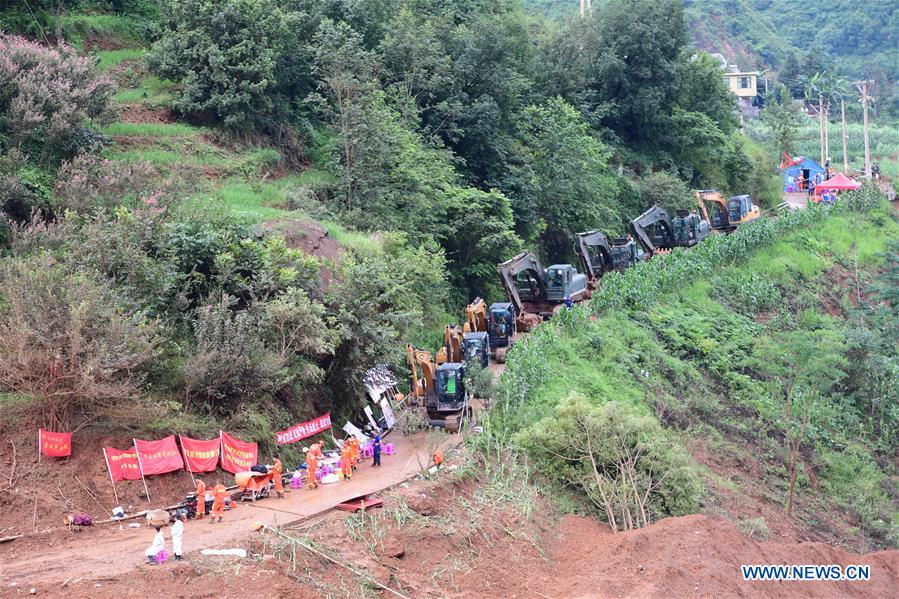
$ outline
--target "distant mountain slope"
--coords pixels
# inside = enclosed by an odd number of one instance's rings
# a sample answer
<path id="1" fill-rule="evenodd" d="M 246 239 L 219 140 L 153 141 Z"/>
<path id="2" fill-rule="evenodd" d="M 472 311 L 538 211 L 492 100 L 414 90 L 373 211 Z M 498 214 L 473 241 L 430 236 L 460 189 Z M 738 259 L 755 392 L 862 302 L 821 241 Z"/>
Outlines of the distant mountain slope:
<path id="1" fill-rule="evenodd" d="M 899 77 L 899 5 L 895 0 L 812 0 L 802 3 L 786 0 L 684 0 L 685 16 L 697 46 L 708 51 L 721 53 L 740 66 L 778 69 L 791 51 L 800 57 L 812 48 L 828 53 L 838 71 L 849 77 L 871 75 L 896 81 Z M 532 11 L 554 16 L 578 12 L 579 0 L 524 0 Z M 594 9 L 601 7 L 605 0 L 593 0 Z"/>
<path id="2" fill-rule="evenodd" d="M 813 0 L 802 4 L 785 0 L 685 0 L 685 16 L 698 46 L 713 51 L 720 51 L 730 58 L 758 67 L 779 67 L 792 49 L 802 52 L 813 49 L 827 53 L 839 71 L 850 77 L 877 74 L 895 81 L 899 72 L 899 14 L 895 0 L 871 0 L 864 2 L 853 0 Z"/>

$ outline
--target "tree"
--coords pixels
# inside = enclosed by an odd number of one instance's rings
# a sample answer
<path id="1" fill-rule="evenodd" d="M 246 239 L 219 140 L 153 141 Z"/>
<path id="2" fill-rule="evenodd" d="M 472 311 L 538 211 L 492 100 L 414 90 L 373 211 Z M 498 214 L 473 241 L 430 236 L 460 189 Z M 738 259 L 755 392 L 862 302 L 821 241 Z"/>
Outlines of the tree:
<path id="1" fill-rule="evenodd" d="M 288 369 L 291 380 L 296 379 L 302 382 L 319 382 L 324 374 L 315 361 L 322 356 L 332 354 L 341 333 L 329 324 L 324 305 L 311 299 L 303 289 L 292 288 L 276 298 L 255 308 L 259 313 L 259 325 L 266 345 Z"/>
<path id="2" fill-rule="evenodd" d="M 788 55 L 778 75 L 778 82 L 786 87 L 789 91 L 792 98 L 801 99 L 804 97 L 803 81 L 803 73 L 797 55 L 795 51 L 791 51 Z"/>
<path id="3" fill-rule="evenodd" d="M 154 45 L 150 58 L 150 65 L 160 76 L 181 82 L 181 91 L 172 106 L 183 113 L 203 113 L 220 121 L 226 126 L 235 128 L 246 127 L 257 117 L 271 112 L 275 107 L 272 91 L 277 85 L 275 74 L 291 21 L 274 0 L 230 0 L 223 2 L 208 0 L 164 0 L 162 4 L 164 27 L 162 36 Z"/>
<path id="4" fill-rule="evenodd" d="M 194 325 L 195 352 L 188 358 L 185 368 L 185 389 L 184 402 L 185 410 L 199 399 L 209 412 L 227 413 L 238 407 L 242 401 L 253 400 L 274 393 L 286 383 L 285 363 L 264 346 L 262 331 L 255 316 L 244 310 L 232 311 L 233 299 L 223 295 L 197 310 Z"/>
<path id="5" fill-rule="evenodd" d="M 626 140 L 649 144 L 664 136 L 665 115 L 669 114 L 678 94 L 681 53 L 687 41 L 682 2 L 647 0 L 612 0 L 603 6 L 597 17 L 599 21 L 591 79 L 599 104 L 605 104 L 603 122 Z"/>
<path id="6" fill-rule="evenodd" d="M 515 436 L 542 471 L 562 484 L 582 490 L 597 509 L 604 514 L 614 533 L 647 526 L 662 516 L 687 514 L 697 511 L 700 483 L 692 471 L 685 450 L 650 417 L 639 415 L 622 403 L 611 401 L 595 406 L 582 396 L 572 394 L 559 403 L 552 415 L 534 424 Z"/>
<path id="7" fill-rule="evenodd" d="M 448 220 L 454 228 L 454 232 L 446 238 L 443 244 L 446 251 L 447 265 L 453 289 L 461 291 L 458 303 L 466 303 L 476 296 L 495 297 L 500 293 L 497 287 L 496 264 L 501 258 L 513 255 L 521 248 L 521 241 L 514 232 L 514 219 L 511 201 L 499 191 L 484 192 L 473 188 L 457 188 L 452 190 Z"/>
<path id="8" fill-rule="evenodd" d="M 778 154 L 786 153 L 791 156 L 795 148 L 796 138 L 796 132 L 801 123 L 802 117 L 801 111 L 794 104 L 786 87 L 780 85 L 774 100 L 769 103 L 763 114 L 763 118 L 771 129 Z"/>
<path id="9" fill-rule="evenodd" d="M 320 90 L 327 96 L 314 96 L 322 110 L 339 135 L 341 146 L 341 162 L 343 195 L 346 209 L 351 211 L 355 206 L 355 194 L 359 177 L 356 172 L 358 155 L 366 150 L 379 151 L 383 148 L 372 139 L 366 138 L 363 126 L 374 124 L 366 120 L 367 114 L 365 110 L 378 87 L 374 73 L 375 57 L 363 48 L 361 36 L 344 23 L 335 23 L 326 19 L 322 24 L 313 41 L 315 56 L 314 72 L 320 82 Z"/>
<path id="10" fill-rule="evenodd" d="M 769 382 L 772 392 L 781 398 L 783 407 L 783 425 L 785 434 L 786 462 L 789 479 L 789 490 L 785 509 L 788 514 L 792 514 L 800 450 L 821 398 L 830 393 L 836 384 L 846 377 L 846 341 L 841 331 L 825 328 L 822 323 L 814 323 L 807 328 L 759 338 L 753 351 L 753 356 L 757 369 Z"/>
<path id="11" fill-rule="evenodd" d="M 537 239 L 550 259 L 561 259 L 569 255 L 573 233 L 590 227 L 622 221 L 622 211 L 617 199 L 615 178 L 606 167 L 611 152 L 592 132 L 577 110 L 560 98 L 554 98 L 542 105 L 526 107 L 521 113 L 516 132 L 516 147 L 502 186 L 503 191 L 512 199 L 518 234 L 527 241 Z"/>
<path id="12" fill-rule="evenodd" d="M 681 209 L 692 209 L 696 205 L 691 191 L 681 179 L 665 171 L 659 171 L 648 175 L 639 182 L 645 206 L 660 205 L 672 214 Z"/>
<path id="13" fill-rule="evenodd" d="M 55 430 L 73 430 L 101 416 L 108 416 L 120 407 L 121 402 L 132 400 L 141 393 L 141 371 L 153 356 L 158 341 L 157 324 L 141 313 L 132 311 L 122 297 L 98 274 L 89 270 L 74 270 L 46 255 L 31 258 L 6 260 L 0 267 L 0 334 L 4 347 L 0 355 L 0 386 L 30 397 L 44 425 Z"/>
<path id="14" fill-rule="evenodd" d="M 432 243 L 413 249 L 408 247 L 403 234 L 384 234 L 381 248 L 356 248 L 346 255 L 340 264 L 336 283 L 327 290 L 325 303 L 342 335 L 326 372 L 325 385 L 340 402 L 335 408 L 347 410 L 358 406 L 364 397 L 364 387 L 358 383 L 367 369 L 378 363 L 400 363 L 403 356 L 403 343 L 426 318 L 437 319 L 436 311 L 441 312 L 447 292 L 445 260 L 439 247 Z"/>
<path id="15" fill-rule="evenodd" d="M 706 53 L 701 53 L 695 58 L 685 62 L 680 80 L 676 103 L 681 109 L 702 113 L 711 119 L 722 133 L 727 136 L 734 132 L 738 124 L 735 114 L 736 103 L 734 96 L 722 79 L 720 64 Z"/>

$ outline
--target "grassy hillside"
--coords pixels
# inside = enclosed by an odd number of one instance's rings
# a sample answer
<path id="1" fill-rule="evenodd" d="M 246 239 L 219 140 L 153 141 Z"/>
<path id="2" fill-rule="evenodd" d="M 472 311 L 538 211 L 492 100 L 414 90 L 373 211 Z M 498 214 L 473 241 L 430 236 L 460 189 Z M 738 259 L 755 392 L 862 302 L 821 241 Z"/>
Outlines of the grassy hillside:
<path id="1" fill-rule="evenodd" d="M 586 492 L 587 504 L 603 513 L 596 494 L 603 485 L 579 476 L 575 460 L 564 466 L 557 460 L 573 451 L 559 443 L 580 426 L 596 426 L 610 436 L 629 429 L 655 466 L 657 479 L 664 465 L 680 483 L 677 487 L 653 490 L 655 517 L 700 509 L 729 517 L 742 525 L 755 517 L 758 530 L 794 528 L 799 538 L 841 539 L 851 545 L 885 547 L 899 544 L 899 505 L 895 461 L 899 415 L 896 408 L 897 368 L 888 335 L 875 323 L 876 303 L 872 298 L 888 253 L 897 251 L 899 224 L 887 205 L 867 214 L 847 211 L 793 215 L 776 230 L 747 225 L 731 238 L 717 238 L 713 246 L 650 261 L 645 267 L 607 278 L 588 309 L 576 309 L 543 326 L 513 350 L 498 393 L 505 409 L 494 410 L 490 430 L 498 439 L 512 434 L 556 485 Z M 803 389 L 809 419 L 799 456 L 794 524 L 784 524 L 783 509 L 788 493 L 788 456 L 784 441 L 797 433 L 798 400 L 794 398 L 792 422 L 785 416 L 785 383 Z M 677 456 L 683 446 L 690 451 L 689 461 Z M 706 490 L 689 490 L 698 483 Z"/>

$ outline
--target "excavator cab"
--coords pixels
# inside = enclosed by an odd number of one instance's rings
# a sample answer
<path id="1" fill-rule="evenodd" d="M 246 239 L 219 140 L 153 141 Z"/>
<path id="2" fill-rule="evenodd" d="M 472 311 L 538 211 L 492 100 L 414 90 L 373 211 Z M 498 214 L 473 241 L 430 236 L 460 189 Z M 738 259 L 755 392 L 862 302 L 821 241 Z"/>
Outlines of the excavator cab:
<path id="1" fill-rule="evenodd" d="M 578 273 L 574 267 L 568 264 L 555 264 L 546 269 L 546 298 L 551 301 L 562 301 L 567 297 L 574 297 L 582 295 L 588 286 L 585 274 Z"/>
<path id="2" fill-rule="evenodd" d="M 491 304 L 489 312 L 488 329 L 489 340 L 490 346 L 494 348 L 505 347 L 509 345 L 510 340 L 516 332 L 515 311 L 512 303 L 507 302 L 505 303 L 495 303 Z"/>
<path id="3" fill-rule="evenodd" d="M 480 364 L 482 368 L 486 368 L 489 364 L 490 358 L 490 345 L 488 333 L 484 332 L 475 332 L 473 333 L 465 333 L 463 341 L 463 358 L 466 363 L 472 362 L 476 362 Z"/>
<path id="4" fill-rule="evenodd" d="M 644 251 L 633 239 L 627 238 L 617 238 L 612 240 L 611 252 L 613 269 L 620 272 L 639 262 L 644 260 L 646 256 Z"/>
<path id="5" fill-rule="evenodd" d="M 672 222 L 672 226 L 674 241 L 674 245 L 685 247 L 690 247 L 697 244 L 710 234 L 710 227 L 709 222 L 701 218 L 698 214 L 683 210 L 678 210 L 676 218 Z"/>
<path id="6" fill-rule="evenodd" d="M 435 412 L 448 412 L 460 410 L 465 406 L 468 396 L 465 386 L 465 363 L 447 363 L 438 366 L 435 378 Z"/>
<path id="7" fill-rule="evenodd" d="M 749 195 L 732 196 L 728 200 L 728 210 L 730 221 L 736 224 L 740 224 L 754 220 L 761 216 L 759 208 L 753 204 Z"/>

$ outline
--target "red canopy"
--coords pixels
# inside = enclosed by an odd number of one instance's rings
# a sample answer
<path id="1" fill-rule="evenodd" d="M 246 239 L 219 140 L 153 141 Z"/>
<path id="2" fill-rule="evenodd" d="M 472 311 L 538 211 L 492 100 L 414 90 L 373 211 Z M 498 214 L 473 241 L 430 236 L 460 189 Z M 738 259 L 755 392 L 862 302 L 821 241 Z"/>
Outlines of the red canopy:
<path id="1" fill-rule="evenodd" d="M 823 189 L 834 190 L 854 190 L 861 187 L 862 184 L 848 177 L 841 173 L 837 173 L 836 175 L 824 181 L 817 184 L 815 189 L 816 193 Z"/>

